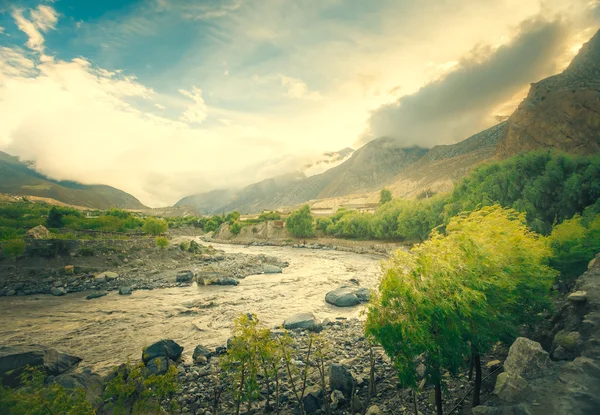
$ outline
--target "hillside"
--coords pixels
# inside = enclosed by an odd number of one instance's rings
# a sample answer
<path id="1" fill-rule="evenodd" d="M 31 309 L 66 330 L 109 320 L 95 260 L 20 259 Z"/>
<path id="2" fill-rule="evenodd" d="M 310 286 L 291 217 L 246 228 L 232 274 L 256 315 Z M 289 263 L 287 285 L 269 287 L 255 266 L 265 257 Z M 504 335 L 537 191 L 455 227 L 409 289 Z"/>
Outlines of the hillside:
<path id="1" fill-rule="evenodd" d="M 600 151 L 600 30 L 591 39 L 584 45 L 568 67 L 560 74 L 545 79 L 532 85 L 528 95 L 507 121 L 507 130 L 498 143 L 498 155 L 504 157 L 539 148 L 554 148 L 572 153 L 583 154 Z"/>
<path id="2" fill-rule="evenodd" d="M 53 199 L 66 204 L 90 208 L 105 209 L 116 207 L 126 209 L 140 209 L 147 208 L 133 196 L 116 188 L 104 185 L 85 185 L 70 181 L 56 181 L 46 177 L 18 159 L 4 152 L 0 152 L 0 188 L 0 192 L 15 195 L 22 195 Z"/>

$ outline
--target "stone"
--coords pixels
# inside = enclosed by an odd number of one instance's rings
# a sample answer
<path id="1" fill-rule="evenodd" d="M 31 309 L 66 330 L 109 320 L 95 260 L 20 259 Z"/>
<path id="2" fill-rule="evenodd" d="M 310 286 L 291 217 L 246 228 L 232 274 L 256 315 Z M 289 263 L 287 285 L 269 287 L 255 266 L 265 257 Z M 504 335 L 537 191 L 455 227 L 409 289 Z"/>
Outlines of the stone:
<path id="1" fill-rule="evenodd" d="M 80 389 L 84 389 L 88 398 L 91 395 L 95 397 L 100 397 L 103 390 L 103 378 L 99 374 L 92 372 L 88 367 L 82 370 L 70 371 L 57 376 L 53 379 L 53 383 L 58 384 L 69 390 Z"/>
<path id="2" fill-rule="evenodd" d="M 528 388 L 528 382 L 522 377 L 518 375 L 512 375 L 506 372 L 504 372 L 498 375 L 493 393 L 499 397 L 502 400 L 509 403 L 513 403 L 518 401 L 523 392 Z"/>
<path id="3" fill-rule="evenodd" d="M 115 280 L 119 277 L 118 273 L 109 271 L 105 272 L 104 272 L 100 275 L 104 275 L 106 281 L 109 282 Z"/>
<path id="4" fill-rule="evenodd" d="M 547 352 L 543 350 L 540 344 L 536 342 L 523 337 L 518 337 L 511 346 L 509 350 L 508 356 L 504 364 L 504 368 L 505 372 L 511 375 L 523 377 L 525 379 L 531 379 L 539 376 L 547 364 L 549 356 Z"/>
<path id="5" fill-rule="evenodd" d="M 369 407 L 366 412 L 365 415 L 383 415 L 383 413 L 381 409 L 376 405 L 373 405 Z"/>
<path id="6" fill-rule="evenodd" d="M 107 295 L 107 292 L 103 291 L 98 291 L 100 292 L 96 292 L 92 293 L 85 297 L 86 300 L 89 300 L 102 297 Z"/>
<path id="7" fill-rule="evenodd" d="M 369 302 L 371 295 L 371 290 L 367 288 L 360 288 L 356 290 L 355 289 L 354 293 L 357 297 L 361 303 Z"/>
<path id="8" fill-rule="evenodd" d="M 24 371 L 27 366 L 40 368 L 48 375 L 57 376 L 65 372 L 82 360 L 81 358 L 74 356 L 40 345 L 31 345 L 27 346 L 0 346 L 0 379 L 4 385 L 12 387 L 18 386 L 20 382 L 19 376 Z"/>
<path id="9" fill-rule="evenodd" d="M 197 364 L 200 357 L 205 357 L 203 358 L 208 359 L 211 357 L 211 353 L 205 346 L 198 344 L 195 348 L 193 354 L 193 359 Z"/>
<path id="10" fill-rule="evenodd" d="M 235 278 L 231 277 L 220 277 L 210 283 L 211 285 L 228 286 L 235 286 L 239 285 L 239 281 Z"/>
<path id="11" fill-rule="evenodd" d="M 557 347 L 561 347 L 567 351 L 574 351 L 579 344 L 581 336 L 579 332 L 565 332 L 564 330 L 560 330 L 554 337 L 553 346 Z"/>
<path id="12" fill-rule="evenodd" d="M 325 301 L 330 304 L 334 305 L 338 307 L 349 307 L 354 306 L 360 304 L 360 300 L 356 295 L 353 290 L 347 287 L 342 287 L 335 290 L 331 291 L 326 294 Z"/>
<path id="13" fill-rule="evenodd" d="M 72 265 L 66 265 L 64 268 L 64 273 L 68 275 L 73 275 L 74 273 L 74 266 Z"/>
<path id="14" fill-rule="evenodd" d="M 329 386 L 331 390 L 337 390 L 341 391 L 346 399 L 348 399 L 351 397 L 353 388 L 355 381 L 353 376 L 347 368 L 340 364 L 334 364 L 336 363 L 330 365 L 329 370 Z"/>
<path id="15" fill-rule="evenodd" d="M 167 372 L 170 366 L 176 364 L 167 357 L 165 356 L 159 356 L 150 360 L 146 365 L 147 370 L 147 375 L 161 375 Z"/>
<path id="16" fill-rule="evenodd" d="M 143 349 L 142 358 L 145 365 L 151 360 L 162 356 L 167 357 L 173 361 L 177 361 L 181 355 L 184 348 L 176 343 L 175 341 L 168 339 L 163 339 Z"/>
<path id="17" fill-rule="evenodd" d="M 333 391 L 330 396 L 331 404 L 331 409 L 336 409 L 340 408 L 344 404 L 346 400 L 344 394 L 339 390 L 333 390 Z"/>
<path id="18" fill-rule="evenodd" d="M 571 302 L 576 303 L 582 303 L 587 301 L 587 292 L 585 291 L 576 291 L 572 293 L 566 298 Z"/>
<path id="19" fill-rule="evenodd" d="M 51 289 L 51 293 L 55 296 L 62 296 L 67 294 L 66 290 L 62 287 L 54 287 Z"/>
<path id="20" fill-rule="evenodd" d="M 317 332 L 321 330 L 322 326 L 320 320 L 315 317 L 312 313 L 298 313 L 286 319 L 283 324 L 284 328 L 289 330 L 296 329 L 305 329 Z"/>
<path id="21" fill-rule="evenodd" d="M 321 388 L 317 386 L 313 386 L 307 388 L 305 395 L 302 399 L 303 406 L 306 414 L 313 414 L 318 412 L 322 408 L 323 404 L 323 392 Z"/>
<path id="22" fill-rule="evenodd" d="M 265 274 L 269 274 L 282 273 L 282 269 L 276 266 L 267 264 L 263 266 L 263 273 Z"/>
<path id="23" fill-rule="evenodd" d="M 179 271 L 176 276 L 176 282 L 190 282 L 193 280 L 194 276 L 193 272 L 189 270 L 182 270 L 184 271 Z"/>
<path id="24" fill-rule="evenodd" d="M 362 413 L 363 405 L 361 400 L 358 395 L 355 394 L 352 398 L 351 403 L 352 409 L 354 413 Z"/>
<path id="25" fill-rule="evenodd" d="M 123 287 L 119 287 L 119 294 L 122 295 L 131 295 L 133 291 L 132 287 L 128 286 L 121 286 Z"/>
<path id="26" fill-rule="evenodd" d="M 493 360 L 486 363 L 486 367 L 488 370 L 488 371 L 492 372 L 498 369 L 502 366 L 502 362 L 499 360 Z"/>
<path id="27" fill-rule="evenodd" d="M 49 230 L 45 227 L 43 225 L 39 225 L 29 230 L 28 230 L 24 237 L 24 238 L 29 239 L 49 239 L 51 238 L 51 234 Z"/>

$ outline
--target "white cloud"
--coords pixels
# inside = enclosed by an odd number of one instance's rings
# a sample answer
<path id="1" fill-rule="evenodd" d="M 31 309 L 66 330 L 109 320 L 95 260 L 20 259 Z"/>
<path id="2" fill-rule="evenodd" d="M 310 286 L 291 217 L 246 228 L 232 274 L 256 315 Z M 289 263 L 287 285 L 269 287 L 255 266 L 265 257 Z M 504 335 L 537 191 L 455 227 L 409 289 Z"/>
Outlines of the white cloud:
<path id="1" fill-rule="evenodd" d="M 318 91 L 309 91 L 308 86 L 302 81 L 288 76 L 280 75 L 281 85 L 287 89 L 286 95 L 289 97 L 299 99 L 309 99 L 314 100 L 322 98 Z"/>
<path id="2" fill-rule="evenodd" d="M 40 5 L 35 9 L 29 9 L 29 20 L 24 15 L 24 9 L 14 9 L 12 15 L 19 29 L 26 34 L 29 38 L 26 44 L 30 49 L 40 52 L 44 51 L 44 38 L 41 32 L 46 32 L 51 29 L 55 29 L 58 18 L 58 14 L 52 7 L 44 5 Z"/>
<path id="3" fill-rule="evenodd" d="M 179 89 L 180 93 L 195 102 L 189 106 L 181 116 L 180 119 L 187 122 L 192 123 L 202 123 L 206 119 L 207 115 L 207 107 L 202 96 L 202 90 L 199 88 L 193 87 L 191 91 L 188 91 L 183 89 Z"/>

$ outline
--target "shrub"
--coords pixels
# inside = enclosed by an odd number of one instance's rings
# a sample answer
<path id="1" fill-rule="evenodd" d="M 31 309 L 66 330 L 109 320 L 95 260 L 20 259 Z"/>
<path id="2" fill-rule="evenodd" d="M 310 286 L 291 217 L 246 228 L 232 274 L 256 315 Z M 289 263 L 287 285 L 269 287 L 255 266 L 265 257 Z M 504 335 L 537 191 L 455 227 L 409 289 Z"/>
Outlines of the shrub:
<path id="1" fill-rule="evenodd" d="M 6 241 L 3 245 L 3 250 L 5 254 L 9 257 L 17 257 L 23 254 L 25 247 L 25 243 L 23 239 L 14 239 Z"/>
<path id="2" fill-rule="evenodd" d="M 230 232 L 234 235 L 238 235 L 241 231 L 242 227 L 241 223 L 238 221 L 234 221 L 229 227 Z"/>
<path id="3" fill-rule="evenodd" d="M 274 211 L 270 212 L 264 211 L 259 215 L 258 220 L 261 221 L 275 220 L 279 220 L 281 219 L 281 215 L 277 212 Z"/>
<path id="4" fill-rule="evenodd" d="M 220 223 L 216 220 L 213 218 L 206 222 L 206 223 L 204 226 L 204 231 L 207 232 L 213 232 L 217 230 L 220 226 Z"/>
<path id="5" fill-rule="evenodd" d="M 286 227 L 292 236 L 299 237 L 309 237 L 314 236 L 315 228 L 312 215 L 310 209 L 309 205 L 304 205 L 298 210 L 292 212 L 286 221 Z"/>
<path id="6" fill-rule="evenodd" d="M 144 232 L 153 235 L 160 235 L 167 231 L 168 225 L 166 221 L 161 219 L 157 219 L 152 217 L 149 217 L 145 219 L 143 227 Z"/>
<path id="7" fill-rule="evenodd" d="M 330 218 L 326 217 L 322 218 L 317 218 L 316 223 L 316 228 L 317 230 L 325 232 L 327 230 L 328 226 L 332 224 L 332 220 Z"/>
<path id="8" fill-rule="evenodd" d="M 390 190 L 383 188 L 380 193 L 380 197 L 379 204 L 382 205 L 383 205 L 391 201 L 392 199 L 392 194 Z"/>
<path id="9" fill-rule="evenodd" d="M 179 245 L 180 250 L 184 251 L 188 251 L 190 247 L 190 244 L 191 243 L 183 241 L 185 242 L 181 242 Z"/>
<path id="10" fill-rule="evenodd" d="M 163 249 L 167 248 L 169 244 L 168 238 L 159 236 L 155 238 L 155 244 L 158 248 Z"/>

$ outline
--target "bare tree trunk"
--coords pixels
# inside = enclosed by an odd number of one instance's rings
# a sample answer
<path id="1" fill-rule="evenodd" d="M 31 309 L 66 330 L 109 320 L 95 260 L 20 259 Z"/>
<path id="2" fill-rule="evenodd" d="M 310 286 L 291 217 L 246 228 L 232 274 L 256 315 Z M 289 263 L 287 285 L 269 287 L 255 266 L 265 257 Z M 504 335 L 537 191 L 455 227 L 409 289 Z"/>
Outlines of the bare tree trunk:
<path id="1" fill-rule="evenodd" d="M 472 406 L 475 407 L 480 404 L 480 396 L 482 380 L 482 374 L 481 361 L 479 353 L 473 348 L 472 357 L 473 362 L 474 360 L 475 372 L 475 385 L 473 395 L 473 402 Z"/>
<path id="2" fill-rule="evenodd" d="M 412 392 L 413 403 L 414 413 L 415 415 L 419 415 L 417 398 L 418 396 L 417 391 L 413 389 Z"/>
<path id="3" fill-rule="evenodd" d="M 441 382 L 438 378 L 435 383 L 435 399 L 436 403 L 437 415 L 443 415 L 443 408 L 442 403 L 443 405 L 442 397 Z"/>
<path id="4" fill-rule="evenodd" d="M 370 399 L 374 398 L 376 394 L 375 373 L 375 357 L 373 347 L 370 347 L 370 372 L 369 387 L 369 391 L 368 395 Z"/>

